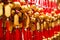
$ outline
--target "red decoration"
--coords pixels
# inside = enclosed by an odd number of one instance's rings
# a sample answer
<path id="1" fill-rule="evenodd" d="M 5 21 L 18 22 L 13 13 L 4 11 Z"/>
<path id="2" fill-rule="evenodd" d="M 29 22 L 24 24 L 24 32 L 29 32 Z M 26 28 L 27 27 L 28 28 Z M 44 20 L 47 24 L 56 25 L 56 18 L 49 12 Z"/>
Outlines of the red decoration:
<path id="1" fill-rule="evenodd" d="M 29 28 L 27 31 L 28 35 L 27 33 L 28 39 L 29 40 L 33 40 L 33 33 L 32 30 L 31 32 Z"/>
<path id="2" fill-rule="evenodd" d="M 55 34 L 56 33 L 58 32 L 58 27 L 59 26 L 55 25 L 54 30 Z"/>
<path id="3" fill-rule="evenodd" d="M 54 28 L 50 28 L 52 29 L 49 29 L 49 37 L 52 37 L 54 34 Z"/>
<path id="4" fill-rule="evenodd" d="M 40 34 L 39 36 L 40 32 L 35 30 L 34 33 L 34 40 L 40 40 Z"/>
<path id="5" fill-rule="evenodd" d="M 0 27 L 2 27 L 3 23 L 2 19 L 0 19 Z"/>
<path id="6" fill-rule="evenodd" d="M 10 39 L 15 40 L 15 31 L 13 30 L 11 34 L 13 34 L 11 36 L 12 38 Z"/>
<path id="7" fill-rule="evenodd" d="M 8 20 L 6 20 L 6 30 L 10 31 L 9 27 L 10 29 L 10 21 Z"/>
<path id="8" fill-rule="evenodd" d="M 58 25 L 59 33 L 60 31 L 60 25 Z"/>
<path id="9" fill-rule="evenodd" d="M 28 39 L 27 34 L 27 28 L 26 30 L 22 29 L 22 40 L 28 40 L 27 37 Z"/>
<path id="10" fill-rule="evenodd" d="M 10 36 L 12 36 L 10 32 L 11 31 L 6 31 L 5 38 L 5 40 L 11 40 L 12 37 Z"/>
<path id="11" fill-rule="evenodd" d="M 57 4 L 56 0 L 54 0 L 53 5 L 54 8 L 57 8 Z"/>
<path id="12" fill-rule="evenodd" d="M 39 38 L 40 36 L 40 40 L 44 39 L 43 38 L 43 31 L 40 31 L 39 36 L 40 34 Z"/>
<path id="13" fill-rule="evenodd" d="M 21 33 L 19 29 L 15 29 L 15 33 L 14 34 L 15 40 L 21 40 L 21 36 L 22 38 Z"/>
<path id="14" fill-rule="evenodd" d="M 8 20 L 6 20 L 6 35 L 5 33 L 6 38 L 4 39 L 9 40 L 12 38 L 11 35 L 12 37 L 12 35 L 10 31 L 11 31 L 10 28 L 10 21 Z"/>
<path id="15" fill-rule="evenodd" d="M 14 34 L 13 33 L 15 32 L 11 32 L 10 35 L 10 40 L 14 40 Z"/>
<path id="16" fill-rule="evenodd" d="M 59 8 L 58 10 L 57 8 L 56 14 L 59 14 L 60 12 Z"/>
<path id="17" fill-rule="evenodd" d="M 5 39 L 3 38 L 4 34 L 2 26 L 3 24 L 2 19 L 0 19 L 0 40 L 1 40 Z"/>
<path id="18" fill-rule="evenodd" d="M 44 31 L 43 29 L 44 37 L 48 38 L 49 36 L 48 30 L 45 29 Z"/>

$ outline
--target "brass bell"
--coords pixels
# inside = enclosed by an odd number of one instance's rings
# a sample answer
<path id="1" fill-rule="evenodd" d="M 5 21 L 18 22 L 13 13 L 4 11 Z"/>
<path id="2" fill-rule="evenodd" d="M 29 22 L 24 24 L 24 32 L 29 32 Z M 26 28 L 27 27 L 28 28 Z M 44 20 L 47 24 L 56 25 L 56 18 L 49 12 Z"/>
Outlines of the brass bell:
<path id="1" fill-rule="evenodd" d="M 4 15 L 3 14 L 3 5 L 5 4 L 1 3 L 0 4 L 0 16 Z"/>
<path id="2" fill-rule="evenodd" d="M 37 19 L 33 16 L 35 15 L 32 15 L 31 20 L 33 22 L 37 21 L 35 20 Z"/>
<path id="3" fill-rule="evenodd" d="M 19 17 L 16 13 L 14 16 L 14 23 L 15 27 L 17 25 L 19 25 Z"/>
<path id="4" fill-rule="evenodd" d="M 10 17 L 11 13 L 11 9 L 10 5 L 6 5 L 5 8 L 5 15 L 6 17 Z"/>
<path id="5" fill-rule="evenodd" d="M 18 7 L 20 7 L 21 6 L 20 2 L 13 2 L 13 8 Z"/>
<path id="6" fill-rule="evenodd" d="M 39 12 L 35 12 L 34 15 L 35 18 L 39 17 Z"/>

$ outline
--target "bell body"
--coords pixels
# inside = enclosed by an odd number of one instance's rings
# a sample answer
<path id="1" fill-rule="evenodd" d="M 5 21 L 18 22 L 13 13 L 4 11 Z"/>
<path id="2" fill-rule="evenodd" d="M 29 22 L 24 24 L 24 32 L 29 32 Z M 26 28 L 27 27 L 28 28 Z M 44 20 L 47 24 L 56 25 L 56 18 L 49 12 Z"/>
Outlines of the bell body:
<path id="1" fill-rule="evenodd" d="M 19 25 L 19 17 L 16 13 L 14 16 L 14 23 L 15 27 L 17 25 Z"/>
<path id="2" fill-rule="evenodd" d="M 40 25 L 38 21 L 37 24 L 37 30 L 40 30 Z"/>
<path id="3" fill-rule="evenodd" d="M 4 15 L 3 14 L 3 3 L 0 3 L 0 16 Z"/>
<path id="4" fill-rule="evenodd" d="M 6 5 L 5 8 L 5 15 L 6 17 L 10 17 L 11 13 L 11 9 L 10 5 Z"/>

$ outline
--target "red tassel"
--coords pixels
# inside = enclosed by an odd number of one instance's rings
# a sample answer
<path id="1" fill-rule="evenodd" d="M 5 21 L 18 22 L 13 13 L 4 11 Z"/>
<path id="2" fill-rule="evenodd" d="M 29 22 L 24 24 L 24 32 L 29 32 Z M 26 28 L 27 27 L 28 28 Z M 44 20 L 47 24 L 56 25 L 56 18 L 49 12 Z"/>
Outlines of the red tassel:
<path id="1" fill-rule="evenodd" d="M 59 33 L 60 31 L 60 25 L 58 25 L 59 29 Z"/>
<path id="2" fill-rule="evenodd" d="M 0 27 L 2 27 L 2 23 L 3 23 L 1 18 L 0 21 Z"/>
<path id="3" fill-rule="evenodd" d="M 12 34 L 11 38 L 12 36 L 12 38 L 10 39 L 15 40 L 15 31 L 13 29 Z"/>
<path id="4" fill-rule="evenodd" d="M 10 40 L 14 40 L 13 36 L 14 36 L 13 32 L 9 33 L 12 34 L 10 36 Z"/>
<path id="5" fill-rule="evenodd" d="M 43 31 L 40 31 L 39 36 L 40 34 L 39 38 L 40 36 L 40 40 L 44 39 L 43 38 Z"/>
<path id="6" fill-rule="evenodd" d="M 10 35 L 11 35 L 10 31 L 6 31 L 5 37 L 6 36 L 5 40 L 10 40 Z"/>
<path id="7" fill-rule="evenodd" d="M 28 40 L 33 40 L 33 36 L 32 38 L 33 32 L 31 32 L 28 28 L 27 32 L 28 32 L 27 36 L 28 34 Z"/>
<path id="8" fill-rule="evenodd" d="M 52 29 L 49 29 L 49 37 L 52 37 L 54 34 L 54 28 L 50 28 Z"/>
<path id="9" fill-rule="evenodd" d="M 48 38 L 49 36 L 48 30 L 45 29 L 43 32 L 44 33 L 44 37 Z"/>
<path id="10" fill-rule="evenodd" d="M 22 40 L 28 40 L 27 37 L 28 39 L 27 34 L 27 28 L 26 30 L 22 29 Z"/>
<path id="11" fill-rule="evenodd" d="M 35 30 L 34 33 L 34 40 L 40 40 L 40 34 L 39 36 L 40 32 Z"/>
<path id="12" fill-rule="evenodd" d="M 53 7 L 51 7 L 52 3 L 50 0 L 49 3 L 48 7 L 51 8 Z"/>
<path id="13" fill-rule="evenodd" d="M 58 32 L 58 28 L 57 24 L 54 28 L 54 32 L 57 33 Z"/>
<path id="14" fill-rule="evenodd" d="M 4 34 L 2 26 L 2 20 L 0 18 L 0 40 L 1 40 L 5 39 L 3 37 Z"/>
<path id="15" fill-rule="evenodd" d="M 10 23 L 9 19 L 7 20 L 6 21 L 6 32 L 5 37 L 6 35 L 6 40 L 10 40 L 11 38 L 11 34 L 10 30 L 11 32 L 10 27 Z"/>
<path id="16" fill-rule="evenodd" d="M 59 8 L 56 12 L 58 15 L 60 12 Z"/>
<path id="17" fill-rule="evenodd" d="M 21 36 L 22 38 L 21 33 L 19 29 L 16 29 L 14 34 L 15 38 L 15 40 L 21 40 Z"/>
<path id="18" fill-rule="evenodd" d="M 10 29 L 10 23 L 8 19 L 6 22 L 6 30 L 10 31 L 9 27 Z"/>

